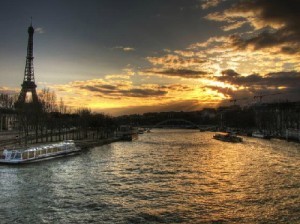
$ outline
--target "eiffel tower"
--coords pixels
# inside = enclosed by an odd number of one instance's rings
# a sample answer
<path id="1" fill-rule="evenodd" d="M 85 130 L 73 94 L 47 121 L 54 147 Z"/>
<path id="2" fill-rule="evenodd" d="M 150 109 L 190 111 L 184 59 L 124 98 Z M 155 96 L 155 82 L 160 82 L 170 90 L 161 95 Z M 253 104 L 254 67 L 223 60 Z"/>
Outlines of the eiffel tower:
<path id="1" fill-rule="evenodd" d="M 17 101 L 16 106 L 20 106 L 26 104 L 24 103 L 29 103 L 38 104 L 39 102 L 38 97 L 36 91 L 36 86 L 34 77 L 33 58 L 33 39 L 34 29 L 32 26 L 32 21 L 30 25 L 28 28 L 28 32 L 29 36 L 28 40 L 27 53 L 25 69 L 24 76 L 23 84 L 21 86 L 22 88 Z"/>

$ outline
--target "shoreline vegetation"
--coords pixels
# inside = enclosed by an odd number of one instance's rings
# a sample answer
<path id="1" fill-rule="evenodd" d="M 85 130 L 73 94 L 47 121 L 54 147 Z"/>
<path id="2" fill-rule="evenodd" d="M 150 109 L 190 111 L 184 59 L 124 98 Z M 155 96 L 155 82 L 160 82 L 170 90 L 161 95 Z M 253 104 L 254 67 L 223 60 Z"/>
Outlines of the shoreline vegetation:
<path id="1" fill-rule="evenodd" d="M 57 142 L 65 140 L 74 140 L 82 143 L 84 139 L 88 142 L 93 141 L 96 145 L 98 141 L 100 144 L 108 139 L 113 139 L 117 126 L 113 117 L 102 113 L 94 113 L 88 108 L 83 108 L 71 109 L 65 105 L 62 99 L 57 101 L 55 92 L 51 91 L 48 89 L 43 89 L 38 95 L 39 101 L 36 103 L 29 99 L 27 103 L 19 104 L 17 102 L 17 96 L 12 96 L 5 94 L 0 94 L 0 150 L 6 147 L 25 148 L 34 145 L 41 145 L 47 143 Z"/>

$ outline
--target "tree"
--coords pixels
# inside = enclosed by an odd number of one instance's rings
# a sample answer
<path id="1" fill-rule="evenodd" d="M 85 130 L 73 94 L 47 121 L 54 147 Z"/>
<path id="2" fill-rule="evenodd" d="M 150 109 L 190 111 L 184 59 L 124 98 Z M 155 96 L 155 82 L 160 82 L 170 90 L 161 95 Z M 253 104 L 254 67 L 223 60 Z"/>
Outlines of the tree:
<path id="1" fill-rule="evenodd" d="M 17 95 L 9 95 L 4 93 L 0 93 L 0 106 L 1 108 L 10 109 L 14 108 L 14 105 L 17 100 Z"/>
<path id="2" fill-rule="evenodd" d="M 58 110 L 57 107 L 56 99 L 57 99 L 56 95 L 54 91 L 50 91 L 50 89 L 48 88 L 44 88 L 39 94 L 39 100 L 42 106 L 43 113 L 44 112 L 48 113 L 52 112 L 56 112 Z"/>

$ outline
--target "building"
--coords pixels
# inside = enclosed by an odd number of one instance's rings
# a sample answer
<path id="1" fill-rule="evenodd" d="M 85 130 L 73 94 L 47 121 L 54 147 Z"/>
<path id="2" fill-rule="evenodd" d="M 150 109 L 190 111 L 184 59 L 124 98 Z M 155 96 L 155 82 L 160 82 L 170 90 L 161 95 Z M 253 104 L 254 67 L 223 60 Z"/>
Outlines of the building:
<path id="1" fill-rule="evenodd" d="M 277 103 L 261 104 L 254 106 L 256 117 L 256 122 L 257 128 L 270 134 L 276 136 L 294 139 L 296 140 L 300 140 L 300 102 L 280 102 L 282 103 Z"/>
<path id="2" fill-rule="evenodd" d="M 17 118 L 16 112 L 12 109 L 0 108 L 0 131 L 7 131 L 14 130 L 16 128 Z"/>

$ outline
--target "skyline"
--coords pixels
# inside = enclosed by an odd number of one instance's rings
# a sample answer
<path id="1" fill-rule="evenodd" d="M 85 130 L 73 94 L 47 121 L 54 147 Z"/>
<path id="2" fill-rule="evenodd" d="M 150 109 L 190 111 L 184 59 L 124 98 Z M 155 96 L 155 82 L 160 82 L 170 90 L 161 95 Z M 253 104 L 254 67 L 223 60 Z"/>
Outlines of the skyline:
<path id="1" fill-rule="evenodd" d="M 104 112 L 114 115 L 160 111 L 186 111 L 218 106 L 229 102 L 231 98 L 253 100 L 254 95 L 283 93 L 270 96 L 265 100 L 280 101 L 289 100 L 300 101 L 300 67 L 300 32 L 299 17 L 300 3 L 296 0 L 281 1 L 255 0 L 250 1 L 226 0 L 201 1 L 197 0 L 186 1 L 182 0 L 146 1 L 130 0 L 126 1 L 90 0 L 87 4 L 82 1 L 30 1 L 26 3 L 19 1 L 10 2 L 6 1 L 2 4 L 0 17 L 1 35 L 0 74 L 0 92 L 19 93 L 24 74 L 27 40 L 27 30 L 32 15 L 35 30 L 34 41 L 34 57 L 35 80 L 39 90 L 46 87 L 51 89 L 71 107 L 84 106 L 98 112 Z"/>

